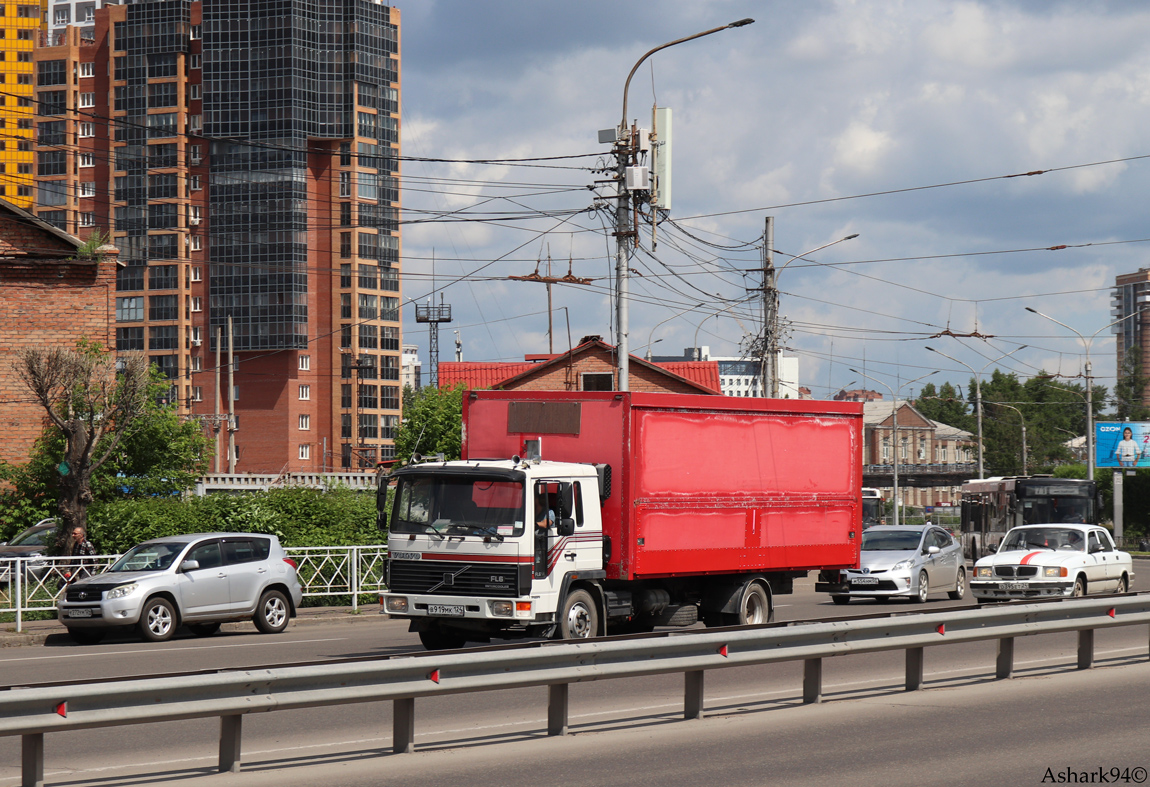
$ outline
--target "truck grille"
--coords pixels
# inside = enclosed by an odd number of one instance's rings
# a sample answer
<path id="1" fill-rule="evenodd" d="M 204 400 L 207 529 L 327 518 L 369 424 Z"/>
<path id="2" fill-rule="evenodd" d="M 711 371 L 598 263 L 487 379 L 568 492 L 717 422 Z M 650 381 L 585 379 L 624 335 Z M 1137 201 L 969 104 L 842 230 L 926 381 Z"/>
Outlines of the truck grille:
<path id="1" fill-rule="evenodd" d="M 518 569 L 517 564 L 465 563 L 450 561 L 423 561 L 391 560 L 389 566 L 389 576 L 388 591 L 399 593 L 430 593 L 455 596 L 516 597 Z"/>

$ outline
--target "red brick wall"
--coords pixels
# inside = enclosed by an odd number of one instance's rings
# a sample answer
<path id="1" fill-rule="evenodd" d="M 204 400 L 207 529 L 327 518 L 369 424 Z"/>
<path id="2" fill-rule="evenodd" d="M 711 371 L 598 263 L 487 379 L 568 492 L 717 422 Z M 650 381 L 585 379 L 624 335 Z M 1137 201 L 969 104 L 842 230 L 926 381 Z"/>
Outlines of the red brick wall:
<path id="1" fill-rule="evenodd" d="M 111 259 L 100 263 L 68 261 L 0 261 L 0 435 L 0 460 L 20 464 L 27 460 L 28 452 L 47 421 L 44 412 L 18 377 L 14 368 L 19 350 L 56 345 L 71 347 L 84 336 L 114 348 L 115 260 Z M 2 223 L 6 242 L 14 242 L 9 231 L 30 231 L 35 235 L 17 240 L 26 248 L 44 248 L 59 240 L 42 230 L 10 221 Z"/>

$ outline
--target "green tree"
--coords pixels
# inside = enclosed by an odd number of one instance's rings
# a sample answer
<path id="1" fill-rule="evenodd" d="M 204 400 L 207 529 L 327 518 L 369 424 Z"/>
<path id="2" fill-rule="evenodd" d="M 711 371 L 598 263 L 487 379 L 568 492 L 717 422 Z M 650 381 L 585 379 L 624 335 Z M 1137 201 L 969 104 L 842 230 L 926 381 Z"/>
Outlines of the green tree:
<path id="1" fill-rule="evenodd" d="M 443 453 L 448 460 L 460 459 L 462 442 L 462 396 L 464 388 L 461 384 L 452 390 L 426 387 L 408 394 L 409 389 L 405 390 L 405 397 L 403 420 L 395 440 L 396 458 L 402 462 L 409 461 L 413 453 L 428 455 Z"/>
<path id="2" fill-rule="evenodd" d="M 34 446 L 26 465 L 0 467 L 0 475 L 12 486 L 0 499 L 0 507 L 22 499 L 19 522 L 13 517 L 0 518 L 7 535 L 35 520 L 28 516 L 54 510 L 61 519 L 61 534 L 77 525 L 87 528 L 87 508 L 95 501 L 127 496 L 167 495 L 186 490 L 205 472 L 212 448 L 197 421 L 180 421 L 175 405 L 166 401 L 170 383 L 141 356 L 121 356 L 119 363 L 97 343 L 82 341 L 76 350 L 53 348 L 22 353 L 17 371 L 49 415 L 49 425 Z"/>
<path id="3" fill-rule="evenodd" d="M 932 420 L 962 429 L 972 429 L 973 421 L 960 392 L 951 383 L 947 382 L 937 389 L 933 383 L 924 384 L 919 397 L 914 403 L 915 408 L 924 415 Z"/>
<path id="4" fill-rule="evenodd" d="M 1114 391 L 1114 400 L 1116 411 L 1116 420 L 1125 421 L 1143 421 L 1150 420 L 1150 408 L 1144 404 L 1144 396 L 1149 381 L 1143 372 L 1142 360 L 1143 356 L 1141 347 L 1133 346 L 1126 353 L 1118 372 L 1118 377 Z"/>

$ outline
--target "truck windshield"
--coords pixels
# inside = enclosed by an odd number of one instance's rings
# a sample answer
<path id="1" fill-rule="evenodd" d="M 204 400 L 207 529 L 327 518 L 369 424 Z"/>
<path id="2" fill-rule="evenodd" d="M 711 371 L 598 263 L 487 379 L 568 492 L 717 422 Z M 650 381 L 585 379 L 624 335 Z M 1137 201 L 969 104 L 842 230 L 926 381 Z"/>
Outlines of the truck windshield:
<path id="1" fill-rule="evenodd" d="M 392 533 L 434 533 L 440 535 L 469 535 L 490 536 L 501 540 L 505 537 L 523 535 L 525 492 L 523 482 L 500 479 L 439 475 L 405 477 L 400 479 L 395 498 L 395 512 L 390 529 Z"/>

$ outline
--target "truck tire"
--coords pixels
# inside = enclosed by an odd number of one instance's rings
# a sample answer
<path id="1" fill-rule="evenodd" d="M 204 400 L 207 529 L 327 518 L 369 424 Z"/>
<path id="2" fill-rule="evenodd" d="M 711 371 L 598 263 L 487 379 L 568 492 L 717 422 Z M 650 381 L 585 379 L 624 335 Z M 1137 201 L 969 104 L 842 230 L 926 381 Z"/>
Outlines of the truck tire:
<path id="1" fill-rule="evenodd" d="M 850 600 L 850 596 L 839 595 L 835 595 L 831 597 L 834 604 L 839 605 L 844 605 L 848 604 Z"/>
<path id="2" fill-rule="evenodd" d="M 738 613 L 734 617 L 738 620 L 733 625 L 759 625 L 773 622 L 773 608 L 768 593 L 758 581 L 748 583 L 741 596 Z"/>
<path id="3" fill-rule="evenodd" d="M 557 630 L 558 638 L 566 640 L 573 639 L 587 639 L 595 636 L 598 630 L 598 613 L 591 595 L 580 588 L 569 593 L 565 600 L 559 617 Z"/>
<path id="4" fill-rule="evenodd" d="M 427 650 L 451 650 L 463 648 L 467 641 L 462 635 L 452 631 L 447 631 L 437 626 L 435 626 L 427 630 L 419 632 L 420 641 Z"/>

